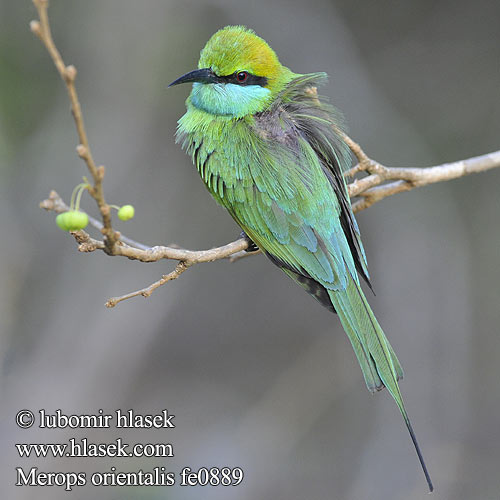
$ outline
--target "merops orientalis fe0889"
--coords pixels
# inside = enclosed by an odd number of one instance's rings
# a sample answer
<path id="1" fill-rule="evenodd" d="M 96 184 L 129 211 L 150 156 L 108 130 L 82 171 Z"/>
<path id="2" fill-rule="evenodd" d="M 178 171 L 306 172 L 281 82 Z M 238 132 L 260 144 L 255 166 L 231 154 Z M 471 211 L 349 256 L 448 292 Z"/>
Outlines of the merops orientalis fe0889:
<path id="1" fill-rule="evenodd" d="M 191 157 L 210 193 L 229 213 L 246 234 L 267 256 L 271 261 L 329 310 L 337 313 L 355 352 L 369 390 L 373 392 L 386 387 L 394 399 L 404 419 L 431 491 L 433 486 L 404 405 L 398 382 L 403 375 L 402 367 L 361 290 L 358 274 L 370 285 L 366 259 L 356 220 L 352 212 L 343 172 L 350 164 L 349 151 L 339 132 L 341 120 L 333 108 L 318 98 L 313 89 L 327 78 L 325 73 L 296 74 L 280 63 L 276 54 L 264 40 L 243 26 L 228 26 L 213 35 L 201 52 L 198 68 L 175 80 L 171 85 L 192 82 L 192 91 L 186 102 L 187 111 L 179 121 L 177 138 Z"/>

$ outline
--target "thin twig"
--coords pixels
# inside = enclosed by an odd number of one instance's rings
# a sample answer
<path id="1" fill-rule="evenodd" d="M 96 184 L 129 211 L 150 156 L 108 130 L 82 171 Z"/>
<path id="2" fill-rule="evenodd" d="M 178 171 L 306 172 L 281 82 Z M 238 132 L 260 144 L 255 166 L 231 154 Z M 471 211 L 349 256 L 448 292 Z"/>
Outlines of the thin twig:
<path id="1" fill-rule="evenodd" d="M 500 150 L 491 153 L 467 159 L 426 168 L 405 168 L 387 167 L 371 160 L 371 174 L 365 178 L 353 181 L 348 187 L 349 194 L 351 198 L 358 196 L 363 198 L 352 202 L 353 212 L 358 212 L 389 196 L 405 191 L 430 184 L 446 181 L 500 167 Z M 382 184 L 386 181 L 395 181 L 386 184 Z"/>
<path id="2" fill-rule="evenodd" d="M 172 272 L 166 275 L 163 275 L 161 279 L 153 283 L 147 287 L 137 291 L 129 293 L 123 296 L 110 298 L 106 303 L 106 307 L 111 308 L 115 307 L 118 303 L 124 300 L 141 295 L 141 296 L 145 297 L 149 297 L 153 292 L 155 290 L 169 281 L 173 280 L 177 278 L 191 266 L 188 262 L 180 261 Z"/>
<path id="3" fill-rule="evenodd" d="M 92 155 L 85 127 L 81 108 L 75 86 L 77 71 L 73 65 L 66 66 L 52 38 L 48 16 L 48 0 L 32 0 L 39 14 L 39 21 L 31 21 L 30 26 L 31 31 L 36 34 L 45 46 L 67 88 L 74 120 L 77 130 L 79 141 L 77 148 L 78 155 L 84 160 L 93 179 L 93 186 L 89 189 L 89 193 L 96 200 L 103 222 L 103 227 L 101 231 L 104 235 L 105 251 L 110 254 L 114 254 L 114 247 L 119 237 L 112 227 L 110 206 L 105 201 L 102 184 L 105 171 L 104 166 L 97 166 Z"/>

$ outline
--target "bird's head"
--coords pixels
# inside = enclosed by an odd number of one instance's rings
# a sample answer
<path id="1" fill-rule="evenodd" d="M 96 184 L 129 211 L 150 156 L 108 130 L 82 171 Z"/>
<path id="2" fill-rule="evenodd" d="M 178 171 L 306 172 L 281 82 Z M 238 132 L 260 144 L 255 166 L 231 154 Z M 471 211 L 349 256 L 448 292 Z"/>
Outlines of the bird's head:
<path id="1" fill-rule="evenodd" d="M 228 26 L 214 33 L 201 52 L 198 69 L 182 76 L 170 84 L 171 86 L 183 83 L 193 82 L 193 88 L 187 103 L 210 114 L 229 116 L 237 118 L 262 111 L 267 108 L 274 98 L 295 75 L 280 63 L 276 54 L 266 42 L 251 30 L 242 26 Z"/>

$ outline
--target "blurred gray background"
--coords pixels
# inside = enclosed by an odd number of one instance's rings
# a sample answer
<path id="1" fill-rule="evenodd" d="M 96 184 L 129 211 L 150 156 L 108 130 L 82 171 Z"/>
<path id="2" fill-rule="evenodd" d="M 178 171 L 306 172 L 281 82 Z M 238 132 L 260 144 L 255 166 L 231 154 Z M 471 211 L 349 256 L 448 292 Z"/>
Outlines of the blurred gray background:
<path id="1" fill-rule="evenodd" d="M 196 266 L 146 299 L 135 298 L 109 310 L 103 306 L 107 298 L 146 286 L 174 267 L 168 262 L 147 265 L 99 254 L 79 255 L 75 244 L 37 204 L 54 188 L 67 200 L 86 170 L 74 152 L 77 141 L 65 90 L 46 52 L 27 25 L 37 15 L 30 1 L 0 1 L 0 283 L 1 497 L 7 499 L 309 499 L 425 499 L 427 487 L 397 408 L 386 392 L 371 397 L 338 319 L 319 306 L 260 255 L 236 263 L 220 262 Z M 78 67 L 77 85 L 95 159 L 108 168 L 104 186 L 110 203 L 136 205 L 136 219 L 115 226 L 134 239 L 150 244 L 175 243 L 198 250 L 234 240 L 240 232 L 228 215 L 211 200 L 190 161 L 174 142 L 176 120 L 183 114 L 188 85 L 166 90 L 168 82 L 196 67 L 199 51 L 213 32 L 227 24 L 247 24 L 265 38 L 294 72 L 327 71 L 331 81 L 320 91 L 344 112 L 352 135 L 373 158 L 392 166 L 427 166 L 500 149 L 500 5 L 499 1 L 427 0 L 409 2 L 371 1 L 277 1 L 111 0 L 51 1 L 50 15 L 54 37 L 67 63 Z M 358 215 L 376 294 L 369 299 L 406 371 L 402 391 L 436 487 L 433 499 L 500 499 L 500 263 L 500 169 L 394 196 Z M 167 471 L 225 465 L 243 467 L 246 476 L 241 486 L 228 488 L 102 488 L 14 487 L 16 465 L 46 471 L 135 471 L 164 465 Z M 140 414 L 168 409 L 175 414 L 175 430 L 20 430 L 13 417 L 21 408 L 78 413 L 135 409 Z M 20 459 L 13 443 L 64 442 L 73 436 L 101 443 L 121 437 L 127 442 L 172 442 L 176 457 L 164 459 Z M 95 215 L 93 203 L 84 196 L 83 208 Z"/>

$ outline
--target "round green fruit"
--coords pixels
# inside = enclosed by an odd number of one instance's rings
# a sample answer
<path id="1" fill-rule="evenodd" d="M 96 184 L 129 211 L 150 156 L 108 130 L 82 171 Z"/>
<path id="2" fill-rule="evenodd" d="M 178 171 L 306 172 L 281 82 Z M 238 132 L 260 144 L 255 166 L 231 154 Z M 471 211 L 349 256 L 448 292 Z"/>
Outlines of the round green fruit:
<path id="1" fill-rule="evenodd" d="M 62 230 L 67 231 L 77 231 L 83 229 L 87 226 L 89 221 L 88 216 L 85 212 L 77 211 L 73 210 L 59 214 L 56 218 L 56 223 Z"/>
<path id="2" fill-rule="evenodd" d="M 125 221 L 133 218 L 135 214 L 135 210 L 133 206 L 131 205 L 123 205 L 118 211 L 118 216 L 121 220 Z"/>

